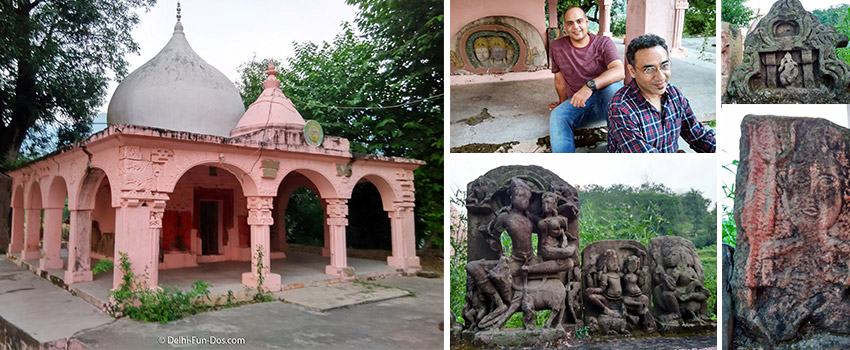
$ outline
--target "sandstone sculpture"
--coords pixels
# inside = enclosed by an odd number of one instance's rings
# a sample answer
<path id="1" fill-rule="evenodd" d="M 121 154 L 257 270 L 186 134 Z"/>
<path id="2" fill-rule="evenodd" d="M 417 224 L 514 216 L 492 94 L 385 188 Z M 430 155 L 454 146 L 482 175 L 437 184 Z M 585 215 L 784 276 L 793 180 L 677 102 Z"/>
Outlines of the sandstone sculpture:
<path id="1" fill-rule="evenodd" d="M 804 9 L 798 0 L 779 0 L 773 5 L 768 13 L 746 37 L 742 62 L 734 71 L 729 81 L 724 101 L 734 103 L 849 103 L 848 82 L 850 80 L 850 66 L 836 56 L 836 47 L 847 47 L 848 39 L 847 35 L 840 33 L 832 26 L 821 24 L 816 16 Z"/>
<path id="2" fill-rule="evenodd" d="M 848 212 L 850 196 L 848 155 L 850 131 L 822 119 L 747 116 L 742 124 L 741 155 L 736 188 L 735 213 L 738 233 L 730 284 L 735 312 L 736 346 L 763 346 L 774 348 L 847 348 L 850 344 L 850 287 L 850 272 L 847 258 L 850 254 L 850 222 Z"/>
<path id="3" fill-rule="evenodd" d="M 706 324 L 710 322 L 707 301 L 711 295 L 710 291 L 703 285 L 704 273 L 693 243 L 681 237 L 671 236 L 662 236 L 650 239 L 650 251 L 652 255 L 652 266 L 654 283 L 653 294 L 653 304 L 659 321 L 663 327 L 677 327 L 683 324 Z"/>

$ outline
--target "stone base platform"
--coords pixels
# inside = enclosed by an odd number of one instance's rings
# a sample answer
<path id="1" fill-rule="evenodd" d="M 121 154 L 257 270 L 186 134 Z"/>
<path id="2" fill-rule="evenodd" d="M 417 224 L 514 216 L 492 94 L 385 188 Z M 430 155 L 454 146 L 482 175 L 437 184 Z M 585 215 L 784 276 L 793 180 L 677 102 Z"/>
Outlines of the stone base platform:
<path id="1" fill-rule="evenodd" d="M 475 332 L 465 331 L 462 334 L 462 338 L 476 346 L 481 346 L 486 348 L 501 347 L 525 347 L 537 345 L 544 345 L 553 343 L 576 331 L 576 325 L 566 325 L 565 328 L 539 328 L 531 330 L 517 329 L 511 329 L 491 330 Z"/>

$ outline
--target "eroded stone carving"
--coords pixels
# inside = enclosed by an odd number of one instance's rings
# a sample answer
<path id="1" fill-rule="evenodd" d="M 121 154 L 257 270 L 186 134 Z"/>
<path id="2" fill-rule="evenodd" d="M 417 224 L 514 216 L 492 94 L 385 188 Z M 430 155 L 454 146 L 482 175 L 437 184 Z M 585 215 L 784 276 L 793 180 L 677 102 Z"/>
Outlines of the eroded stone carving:
<path id="1" fill-rule="evenodd" d="M 590 243 L 582 252 L 582 279 L 584 284 L 585 320 L 591 331 L 606 334 L 623 334 L 639 330 L 651 333 L 655 331 L 655 321 L 649 309 L 649 300 L 650 282 L 646 248 L 637 241 L 627 240 L 607 240 Z"/>
<path id="2" fill-rule="evenodd" d="M 535 190 L 521 177 L 512 177 L 504 190 L 510 201 L 509 205 L 498 210 L 498 215 L 487 223 L 477 226 L 478 234 L 486 238 L 488 245 L 500 254 L 499 260 L 470 260 L 466 267 L 468 277 L 467 290 L 467 303 L 463 313 L 466 329 L 472 332 L 500 328 L 514 312 L 522 312 L 523 324 L 526 330 L 534 329 L 534 310 L 552 310 L 543 328 L 561 328 L 566 324 L 574 325 L 580 321 L 580 308 L 570 296 L 577 294 L 577 290 L 578 233 L 570 231 L 571 219 L 563 215 L 568 213 L 574 219 L 578 209 L 566 206 L 567 200 L 557 193 Z M 511 238 L 511 246 L 502 248 L 498 236 L 505 231 Z M 539 236 L 538 255 L 533 251 L 532 235 L 535 231 Z M 479 179 L 472 185 L 481 188 L 482 183 L 487 187 L 496 181 Z M 481 196 L 476 194 L 472 197 L 493 199 L 492 195 Z M 560 186 L 572 187 L 565 183 Z M 490 208 L 484 203 L 482 208 Z"/>
<path id="3" fill-rule="evenodd" d="M 848 42 L 847 36 L 836 31 L 835 27 L 821 24 L 816 16 L 804 9 L 798 0 L 779 0 L 746 38 L 742 63 L 734 71 L 728 85 L 725 101 L 735 103 L 850 103 L 848 91 L 848 79 L 850 79 L 850 67 L 836 56 L 836 47 L 845 47 Z"/>
<path id="4" fill-rule="evenodd" d="M 736 344 L 746 346 L 765 345 L 780 348 L 847 348 L 850 344 L 850 272 L 847 258 L 850 254 L 850 219 L 848 213 L 850 196 L 848 155 L 850 131 L 822 119 L 763 116 L 747 116 L 742 125 L 741 156 L 736 189 L 735 213 L 738 233 L 734 255 L 734 266 L 730 283 L 735 311 Z"/>
<path id="5" fill-rule="evenodd" d="M 662 236 L 651 239 L 649 245 L 653 260 L 651 262 L 654 282 L 653 295 L 654 312 L 657 316 L 659 323 L 665 328 L 679 327 L 684 324 L 697 324 L 701 325 L 710 323 L 710 318 L 707 301 L 711 295 L 710 291 L 703 285 L 704 273 L 702 265 L 697 255 L 694 244 L 690 241 L 681 237 L 673 236 Z"/>

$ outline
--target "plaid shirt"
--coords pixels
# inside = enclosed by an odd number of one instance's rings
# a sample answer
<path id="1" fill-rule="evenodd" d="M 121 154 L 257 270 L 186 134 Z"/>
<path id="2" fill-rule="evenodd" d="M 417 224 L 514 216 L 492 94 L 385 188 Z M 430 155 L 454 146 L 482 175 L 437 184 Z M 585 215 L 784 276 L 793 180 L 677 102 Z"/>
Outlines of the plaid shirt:
<path id="1" fill-rule="evenodd" d="M 661 112 L 645 99 L 633 79 L 629 84 L 620 89 L 613 97 L 609 106 L 608 115 L 608 152 L 612 153 L 617 152 L 655 153 L 666 152 L 670 153 L 678 151 L 678 138 L 680 134 L 696 152 L 715 152 L 716 142 L 713 130 L 704 127 L 697 121 L 687 100 L 682 94 L 679 89 L 668 83 L 661 102 Z"/>

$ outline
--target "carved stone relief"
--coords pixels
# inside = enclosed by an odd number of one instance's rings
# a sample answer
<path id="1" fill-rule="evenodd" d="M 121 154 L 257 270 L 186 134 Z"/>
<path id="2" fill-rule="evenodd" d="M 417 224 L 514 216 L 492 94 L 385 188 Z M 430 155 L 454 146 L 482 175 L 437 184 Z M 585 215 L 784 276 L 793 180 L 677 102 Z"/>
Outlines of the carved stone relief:
<path id="1" fill-rule="evenodd" d="M 746 116 L 742 126 L 741 155 L 736 190 L 735 213 L 738 232 L 731 279 L 729 283 L 734 309 L 735 345 L 740 346 L 767 345 L 778 348 L 847 348 L 850 344 L 850 306 L 847 299 L 850 294 L 850 271 L 847 258 L 850 254 L 850 222 L 848 214 L 850 196 L 848 155 L 850 131 L 822 119 L 763 116 Z"/>
<path id="2" fill-rule="evenodd" d="M 836 48 L 847 46 L 848 36 L 840 33 L 832 26 L 821 24 L 816 16 L 804 9 L 798 0 L 778 0 L 767 14 L 746 37 L 742 63 L 736 68 L 729 81 L 724 101 L 734 103 L 850 103 L 850 95 L 847 90 L 850 77 L 850 66 L 836 57 Z"/>

